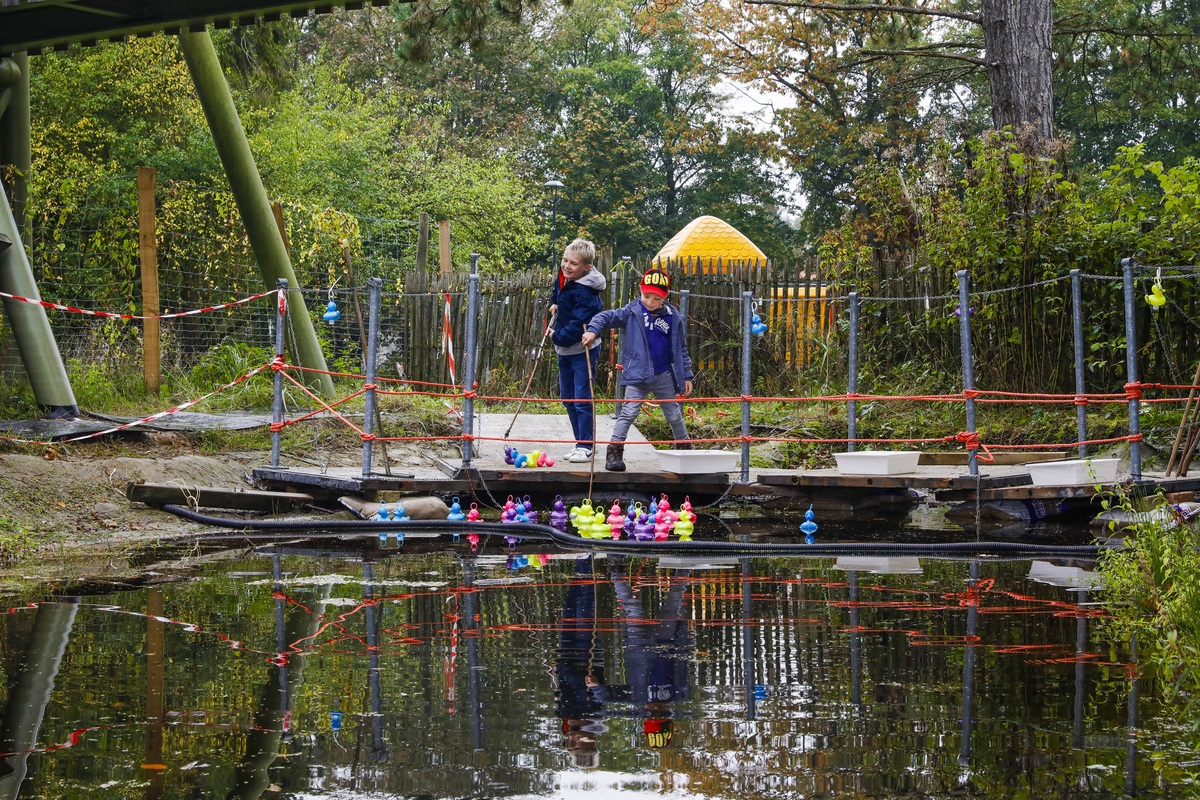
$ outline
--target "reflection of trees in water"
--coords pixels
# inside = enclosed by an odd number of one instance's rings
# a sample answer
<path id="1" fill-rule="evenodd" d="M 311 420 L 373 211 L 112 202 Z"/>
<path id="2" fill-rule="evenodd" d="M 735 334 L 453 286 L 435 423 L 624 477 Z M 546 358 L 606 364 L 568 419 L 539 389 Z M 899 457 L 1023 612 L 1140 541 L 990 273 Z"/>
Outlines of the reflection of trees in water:
<path id="1" fill-rule="evenodd" d="M 292 792 L 355 785 L 362 791 L 464 796 L 487 794 L 500 782 L 516 793 L 550 792 L 562 771 L 596 763 L 618 773 L 644 772 L 648 764 L 711 791 L 756 792 L 772 785 L 783 791 L 956 792 L 965 773 L 977 791 L 1004 784 L 1022 763 L 1038 767 L 1020 774 L 1033 792 L 1085 779 L 1106 791 L 1122 791 L 1130 708 L 1142 721 L 1156 719 L 1155 690 L 1144 685 L 1134 707 L 1126 672 L 1088 639 L 1088 621 L 1100 611 L 1059 590 L 1025 583 L 1021 564 L 983 563 L 974 588 L 965 561 L 930 564 L 914 576 L 832 572 L 824 562 L 770 560 L 688 572 L 660 569 L 653 560 L 593 560 L 552 561 L 540 570 L 505 571 L 499 564 L 407 555 L 370 565 L 285 558 L 287 569 L 347 575 L 342 582 L 283 579 L 274 592 L 271 577 L 214 577 L 164 587 L 165 796 L 184 796 L 195 786 L 214 794 L 248 797 L 272 783 Z M 135 592 L 81 605 L 62 660 L 53 699 L 37 737 L 39 743 L 63 742 L 76 727 L 103 719 L 134 723 L 127 731 L 38 757 L 37 792 L 69 799 L 77 786 L 96 788 L 113 769 L 141 769 L 146 681 L 142 652 L 148 629 Z M 240 726 L 243 732 L 174 726 L 180 711 L 203 713 L 195 719 Z M 35 610 L 5 617 L 10 644 L 25 641 Z M 671 720 L 670 746 L 648 749 L 646 721 Z M 333 709 L 343 711 L 340 731 L 330 729 Z M 1014 734 L 1035 724 L 1036 742 Z M 909 768 L 915 756 L 929 765 L 916 775 Z M 1087 764 L 1107 763 L 1112 769 L 1087 772 Z M 212 766 L 184 771 L 176 767 L 194 762 Z M 1150 767 L 1140 759 L 1139 786 Z M 290 709 L 291 738 L 282 733 Z M 261 561 L 233 566 L 261 570 Z M 287 665 L 271 660 L 288 651 Z"/>

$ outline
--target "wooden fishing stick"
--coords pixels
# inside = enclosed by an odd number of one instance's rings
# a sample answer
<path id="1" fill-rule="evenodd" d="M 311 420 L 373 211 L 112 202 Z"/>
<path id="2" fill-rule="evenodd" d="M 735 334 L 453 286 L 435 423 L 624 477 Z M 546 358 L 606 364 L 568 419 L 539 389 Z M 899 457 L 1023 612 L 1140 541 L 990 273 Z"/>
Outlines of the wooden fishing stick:
<path id="1" fill-rule="evenodd" d="M 504 434 L 503 438 L 508 438 L 511 431 L 520 412 L 524 400 L 528 395 L 537 368 L 543 354 L 546 340 L 549 333 L 552 329 L 556 318 L 556 309 L 551 314 L 546 326 L 540 343 L 535 361 L 531 369 L 523 392 L 513 416 L 507 429 Z"/>
<path id="2" fill-rule="evenodd" d="M 592 496 L 594 477 L 595 473 L 596 447 L 595 427 L 596 423 L 595 402 L 594 379 L 590 355 L 589 348 L 585 346 L 584 354 L 587 367 L 589 386 L 589 393 L 591 397 L 591 409 L 593 430 L 591 444 L 591 457 L 589 461 L 589 475 L 588 492 L 587 496 L 589 500 Z"/>
<path id="3" fill-rule="evenodd" d="M 1180 456 L 1179 470 L 1177 474 L 1181 478 L 1185 473 L 1186 469 L 1183 465 L 1183 460 L 1182 456 L 1186 453 L 1188 448 L 1184 447 L 1184 453 L 1179 452 L 1184 440 L 1185 429 L 1189 426 L 1189 419 L 1196 394 L 1195 386 L 1200 383 L 1200 362 L 1198 362 L 1193 382 L 1193 387 L 1190 391 L 1181 418 L 1180 425 L 1164 475 L 1169 476 L 1178 456 Z M 1191 439 L 1190 429 L 1187 438 Z"/>

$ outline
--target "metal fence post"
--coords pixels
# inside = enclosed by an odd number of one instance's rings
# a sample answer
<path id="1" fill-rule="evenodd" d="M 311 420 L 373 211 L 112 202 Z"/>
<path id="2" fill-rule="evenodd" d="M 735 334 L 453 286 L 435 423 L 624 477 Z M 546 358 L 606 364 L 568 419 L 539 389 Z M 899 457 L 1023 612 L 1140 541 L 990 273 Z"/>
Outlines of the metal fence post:
<path id="1" fill-rule="evenodd" d="M 1128 391 L 1129 427 L 1131 437 L 1130 446 L 1130 465 L 1132 478 L 1136 481 L 1141 480 L 1140 429 L 1140 402 L 1133 388 L 1138 382 L 1137 369 L 1137 350 L 1134 289 L 1134 275 L 1135 261 L 1131 257 L 1121 261 L 1124 280 L 1124 301 L 1127 378 Z"/>
<path id="2" fill-rule="evenodd" d="M 377 403 L 375 384 L 382 280 L 376 276 L 367 280 L 368 292 L 368 313 L 369 313 L 364 385 L 365 389 L 364 420 L 364 434 L 362 458 L 362 474 L 364 478 L 370 476 L 372 465 L 372 449 L 376 403 Z"/>
<path id="3" fill-rule="evenodd" d="M 961 351 L 964 395 L 965 394 L 966 425 L 968 434 L 976 434 L 976 409 L 973 394 L 974 387 L 973 376 L 973 357 L 970 324 L 971 308 L 969 304 L 969 270 L 956 271 L 959 286 L 960 346 Z M 971 477 L 979 476 L 977 449 L 968 447 L 968 470 Z"/>
<path id="4" fill-rule="evenodd" d="M 857 368 L 858 346 L 859 310 L 859 292 L 849 292 L 849 324 L 848 367 L 848 394 L 852 397 L 857 394 Z M 855 452 L 856 448 L 855 441 L 857 434 L 857 402 L 853 399 L 849 399 L 848 404 L 847 452 Z"/>
<path id="5" fill-rule="evenodd" d="M 469 468 L 473 453 L 474 417 L 474 397 L 476 362 L 476 351 L 479 298 L 479 281 L 478 268 L 479 254 L 474 253 L 470 255 L 470 273 L 468 277 L 463 389 L 464 395 L 464 412 L 462 426 L 463 439 L 462 450 L 462 469 Z"/>
<path id="6" fill-rule="evenodd" d="M 281 438 L 283 415 L 283 374 L 281 368 L 284 362 L 284 348 L 287 305 L 287 291 L 288 283 L 287 279 L 279 278 L 277 282 L 277 292 L 275 342 L 275 365 L 273 389 L 271 467 L 280 467 Z"/>
<path id="7" fill-rule="evenodd" d="M 1081 269 L 1073 269 L 1069 272 L 1071 280 L 1074 351 L 1075 369 L 1075 391 L 1077 396 L 1077 430 L 1078 452 L 1079 458 L 1087 458 L 1087 447 L 1084 443 L 1087 439 L 1086 416 L 1086 406 L 1079 403 L 1078 399 L 1085 394 L 1085 363 L 1082 312 Z"/>
<path id="8" fill-rule="evenodd" d="M 745 290 L 742 294 L 743 303 L 742 314 L 742 416 L 741 471 L 741 480 L 744 484 L 749 482 L 750 445 L 749 441 L 751 408 L 749 398 L 752 392 L 751 347 L 752 343 L 751 324 L 753 309 L 753 293 Z"/>

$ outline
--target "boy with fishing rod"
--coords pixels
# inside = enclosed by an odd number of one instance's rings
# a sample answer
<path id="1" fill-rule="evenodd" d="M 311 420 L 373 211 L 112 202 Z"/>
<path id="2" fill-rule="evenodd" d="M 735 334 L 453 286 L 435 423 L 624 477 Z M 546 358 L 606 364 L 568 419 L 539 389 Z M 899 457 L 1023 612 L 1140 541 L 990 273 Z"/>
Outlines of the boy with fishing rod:
<path id="1" fill-rule="evenodd" d="M 584 341 L 584 329 L 588 322 L 604 308 L 600 293 L 608 286 L 605 276 L 593 267 L 595 248 L 592 242 L 577 237 L 564 250 L 559 272 L 552 288 L 550 314 L 555 321 L 550 335 L 558 358 L 560 392 L 575 438 L 575 447 L 563 457 L 570 463 L 587 463 L 593 458 L 595 416 L 592 398 L 592 377 L 598 365 L 601 350 L 599 341 Z"/>
<path id="2" fill-rule="evenodd" d="M 619 358 L 622 365 L 620 383 L 625 386 L 624 402 L 620 404 L 611 442 L 606 449 L 605 470 L 623 472 L 627 468 L 623 460 L 625 439 L 645 400 L 650 394 L 663 401 L 660 405 L 672 432 L 677 450 L 692 450 L 679 398 L 692 394 L 694 374 L 686 346 L 685 320 L 677 308 L 667 302 L 670 286 L 669 276 L 661 268 L 653 267 L 645 272 L 640 283 L 640 297 L 621 308 L 601 312 L 591 319 L 582 338 L 583 346 L 591 346 L 604 330 L 620 326 L 623 330 Z"/>

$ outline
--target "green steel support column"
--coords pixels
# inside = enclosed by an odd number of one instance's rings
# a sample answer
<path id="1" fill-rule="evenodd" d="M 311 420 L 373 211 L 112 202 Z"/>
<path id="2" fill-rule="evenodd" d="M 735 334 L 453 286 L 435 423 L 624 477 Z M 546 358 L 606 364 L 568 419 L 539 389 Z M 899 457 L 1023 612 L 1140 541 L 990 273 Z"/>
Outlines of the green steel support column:
<path id="1" fill-rule="evenodd" d="M 279 278 L 287 279 L 289 287 L 300 287 L 278 229 L 246 136 L 209 34 L 202 32 L 181 32 L 178 36 L 182 52 L 192 77 L 266 287 L 272 290 Z M 327 366 L 310 317 L 299 294 L 289 295 L 288 312 L 300 364 L 307 368 L 325 371 Z M 306 373 L 305 382 L 325 396 L 332 397 L 334 390 L 331 376 L 319 373 Z"/>
<path id="2" fill-rule="evenodd" d="M 29 241 L 29 232 L 26 205 L 28 193 L 28 176 L 31 164 L 31 124 L 29 66 L 27 53 L 18 53 L 0 60 L 0 87 L 8 97 L 7 107 L 0 117 L 0 173 L 9 173 L 9 166 L 13 171 L 6 176 L 14 216 L 19 225 L 22 241 Z"/>
<path id="3" fill-rule="evenodd" d="M 0 163 L 12 164 L 22 174 L 14 176 L 13 195 L 21 199 L 20 216 L 16 216 L 7 199 L 0 203 L 0 232 L 12 242 L 11 247 L 0 247 L 0 291 L 34 300 L 41 300 L 33 272 L 23 243 L 26 239 L 24 217 L 25 177 L 29 168 L 29 130 L 28 77 L 27 69 L 11 88 L 10 102 L 4 116 L 0 118 Z M 79 410 L 45 309 L 40 305 L 5 299 L 3 306 L 37 402 L 51 418 L 78 417 Z M 0 65 L 0 75 L 6 72 L 3 65 L 12 62 L 6 58 Z"/>

